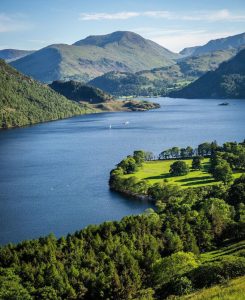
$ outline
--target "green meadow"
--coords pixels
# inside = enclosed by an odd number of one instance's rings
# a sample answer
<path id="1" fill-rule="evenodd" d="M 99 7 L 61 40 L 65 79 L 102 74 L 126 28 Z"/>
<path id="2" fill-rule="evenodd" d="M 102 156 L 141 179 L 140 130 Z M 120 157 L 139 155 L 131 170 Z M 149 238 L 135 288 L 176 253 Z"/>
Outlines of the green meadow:
<path id="1" fill-rule="evenodd" d="M 186 296 L 177 297 L 172 299 L 191 300 L 244 300 L 245 298 L 245 276 L 244 276 L 231 280 L 224 284 L 220 285 L 216 285 L 210 288 L 207 288 Z"/>
<path id="2" fill-rule="evenodd" d="M 179 176 L 171 176 L 169 173 L 170 166 L 175 160 L 166 160 L 148 161 L 143 163 L 142 167 L 140 167 L 138 171 L 132 174 L 123 175 L 125 179 L 129 177 L 134 176 L 141 180 L 147 180 L 151 184 L 152 184 L 166 180 L 170 183 L 173 183 L 179 185 L 184 188 L 193 187 L 204 186 L 214 184 L 218 182 L 214 180 L 212 175 L 208 172 L 209 162 L 209 158 L 202 159 L 202 170 L 191 170 L 192 159 L 187 159 L 183 160 L 189 165 L 190 171 L 187 175 Z M 237 172 L 233 174 L 234 178 L 239 177 L 242 173 Z"/>
<path id="3" fill-rule="evenodd" d="M 245 300 L 245 276 L 234 279 L 230 280 L 225 280 L 223 284 L 217 285 L 211 286 L 213 287 L 203 289 L 191 294 L 185 296 L 177 297 L 173 298 L 177 300 L 183 299 L 188 300 Z M 242 242 L 235 243 L 217 250 L 201 254 L 200 259 L 201 263 L 206 263 L 213 262 L 219 260 L 228 256 L 245 256 L 245 241 L 240 241 Z"/>

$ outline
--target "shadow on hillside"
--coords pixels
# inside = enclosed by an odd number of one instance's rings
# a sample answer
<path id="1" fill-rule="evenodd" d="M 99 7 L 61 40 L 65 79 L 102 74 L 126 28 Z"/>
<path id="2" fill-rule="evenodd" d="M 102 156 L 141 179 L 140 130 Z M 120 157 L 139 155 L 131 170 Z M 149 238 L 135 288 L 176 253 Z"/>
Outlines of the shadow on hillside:
<path id="1" fill-rule="evenodd" d="M 177 182 L 181 182 L 181 183 L 192 181 L 202 181 L 210 179 L 214 180 L 209 176 L 198 176 L 196 177 L 191 177 L 178 180 L 175 181 Z"/>
<path id="2" fill-rule="evenodd" d="M 145 178 L 143 178 L 148 180 L 153 179 L 153 180 L 156 179 L 167 179 L 172 177 L 174 177 L 169 174 L 162 174 L 155 176 L 150 176 Z"/>
<path id="3" fill-rule="evenodd" d="M 203 184 L 212 183 L 216 182 L 215 180 L 211 178 L 212 179 L 200 180 L 199 180 L 187 183 L 182 185 L 183 186 L 191 186 Z"/>

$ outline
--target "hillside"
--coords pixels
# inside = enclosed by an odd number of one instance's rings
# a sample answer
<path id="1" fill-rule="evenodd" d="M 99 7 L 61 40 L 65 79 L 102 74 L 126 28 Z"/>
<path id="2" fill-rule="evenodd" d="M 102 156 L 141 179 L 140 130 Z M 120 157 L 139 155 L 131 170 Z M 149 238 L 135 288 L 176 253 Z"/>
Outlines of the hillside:
<path id="1" fill-rule="evenodd" d="M 212 299 L 221 300 L 244 300 L 245 290 L 245 276 L 243 276 L 236 279 L 230 280 L 225 281 L 223 284 L 216 285 L 209 288 L 203 289 L 195 293 L 190 294 L 188 295 L 175 298 L 175 300 L 214 300 Z"/>
<path id="2" fill-rule="evenodd" d="M 244 211 L 239 211 L 239 204 L 244 203 L 245 176 L 240 182 L 236 182 L 226 189 L 221 186 L 203 187 L 199 189 L 181 190 L 166 184 L 160 189 L 154 189 L 158 195 L 158 203 L 156 210 L 150 209 L 140 215 L 127 216 L 120 221 L 109 221 L 99 225 L 91 225 L 81 230 L 57 239 L 53 234 L 33 240 L 25 241 L 16 245 L 10 244 L 0 248 L 0 299 L 23 299 L 27 300 L 42 299 L 85 299 L 96 299 L 100 300 L 115 299 L 126 300 L 130 299 L 141 300 L 165 299 L 172 294 L 171 300 L 180 295 L 183 300 L 186 295 L 211 286 L 217 284 L 225 285 L 228 281 L 245 275 Z M 239 201 L 236 207 L 229 203 L 238 196 Z"/>
<path id="3" fill-rule="evenodd" d="M 12 64 L 15 68 L 27 75 L 44 82 L 51 82 L 55 80 L 70 80 L 87 81 L 108 72 L 114 71 L 125 72 L 136 72 L 145 69 L 151 69 L 157 67 L 161 67 L 173 64 L 175 59 L 179 58 L 179 55 L 171 52 L 163 47 L 132 32 L 120 31 L 101 36 L 91 36 L 77 42 L 72 45 L 60 44 L 51 45 L 40 50 L 28 56 L 15 61 Z"/>
<path id="4" fill-rule="evenodd" d="M 179 59 L 176 64 L 169 66 L 147 70 L 140 71 L 135 73 L 123 72 L 109 72 L 90 81 L 89 84 L 102 89 L 114 95 L 126 96 L 133 95 L 165 95 L 170 90 L 179 88 L 193 81 L 207 72 L 211 70 L 215 70 L 219 65 L 219 64 L 235 55 L 236 51 L 234 49 L 230 50 L 224 50 L 198 56 L 187 57 L 183 59 Z"/>
<path id="5" fill-rule="evenodd" d="M 10 62 L 21 58 L 33 53 L 35 51 L 26 50 L 8 49 L 2 49 L 4 50 L 0 50 L 0 59 L 4 59 L 6 62 Z"/>
<path id="6" fill-rule="evenodd" d="M 69 100 L 55 92 L 50 88 L 41 84 L 34 80 L 21 74 L 1 60 L 0 61 L 0 119 L 0 128 L 15 127 L 21 126 L 52 120 L 69 117 L 81 114 L 86 112 L 86 107 L 83 107 L 76 103 Z M 87 111 L 91 111 L 91 108 L 87 108 Z"/>
<path id="7" fill-rule="evenodd" d="M 180 90 L 175 92 L 170 93 L 170 97 L 185 98 L 240 98 L 245 99 L 245 49 L 238 53 L 235 57 L 226 62 L 222 63 L 215 71 L 209 72 L 204 75 L 194 82 Z"/>
<path id="8" fill-rule="evenodd" d="M 53 83 L 49 85 L 49 87 L 71 100 L 73 100 L 77 102 L 84 101 L 91 103 L 96 103 L 107 102 L 113 100 L 113 97 L 109 94 L 104 92 L 100 89 L 80 83 L 81 82 L 71 81 L 54 81 Z"/>
<path id="9" fill-rule="evenodd" d="M 206 45 L 193 47 L 183 49 L 180 53 L 180 54 L 185 56 L 196 55 L 201 55 L 212 52 L 220 50 L 223 50 L 238 49 L 244 46 L 245 46 L 245 33 L 241 33 L 236 35 L 218 39 L 212 40 L 205 44 Z"/>

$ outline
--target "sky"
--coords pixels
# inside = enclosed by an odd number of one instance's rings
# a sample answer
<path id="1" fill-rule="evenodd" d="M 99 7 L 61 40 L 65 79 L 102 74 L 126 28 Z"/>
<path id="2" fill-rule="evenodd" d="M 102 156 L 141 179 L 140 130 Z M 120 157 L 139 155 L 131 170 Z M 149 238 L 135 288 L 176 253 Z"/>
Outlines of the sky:
<path id="1" fill-rule="evenodd" d="M 39 49 L 51 44 L 60 43 L 71 44 L 90 35 L 97 35 L 110 33 L 118 30 L 135 32 L 146 38 L 150 39 L 171 50 L 178 53 L 182 48 L 205 44 L 210 40 L 245 32 L 245 0 L 120 0 L 28 0 L 0 0 L 0 49 L 10 48 L 17 49 Z"/>

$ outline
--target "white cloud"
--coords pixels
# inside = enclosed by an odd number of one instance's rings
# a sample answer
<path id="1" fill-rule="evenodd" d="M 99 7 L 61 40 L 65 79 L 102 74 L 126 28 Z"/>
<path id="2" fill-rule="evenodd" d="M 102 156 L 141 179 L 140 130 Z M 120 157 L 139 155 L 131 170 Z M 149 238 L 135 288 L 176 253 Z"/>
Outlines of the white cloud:
<path id="1" fill-rule="evenodd" d="M 172 28 L 170 29 L 148 28 L 142 27 L 140 28 L 133 28 L 132 31 L 133 31 L 144 36 L 144 37 L 154 41 L 159 44 L 173 51 L 178 52 L 184 48 L 187 47 L 202 45 L 206 43 L 212 39 L 216 39 L 233 35 L 238 33 L 230 31 L 216 32 L 209 32 L 205 30 L 200 29 L 192 30 L 187 30 L 176 28 L 177 29 Z"/>
<path id="2" fill-rule="evenodd" d="M 2 13 L 0 13 L 0 33 L 11 32 L 24 30 L 29 29 L 30 25 L 24 20 L 23 16 L 19 14 L 13 15 L 9 15 Z"/>
<path id="3" fill-rule="evenodd" d="M 94 20 L 123 20 L 128 19 L 134 17 L 140 16 L 140 13 L 134 12 L 121 12 L 119 13 L 110 14 L 108 13 L 81 13 L 80 15 L 80 19 L 83 20 L 87 21 Z"/>
<path id="4" fill-rule="evenodd" d="M 237 21 L 245 21 L 245 13 L 239 15 L 232 13 L 226 9 L 223 9 L 215 11 L 206 11 L 192 12 L 191 14 L 187 13 L 179 13 L 168 11 L 155 11 L 133 12 L 128 12 L 106 13 L 81 13 L 79 19 L 84 21 L 107 20 L 124 20 L 128 19 L 142 16 L 152 18 L 160 18 L 168 20 L 173 20 L 196 21 L 206 21 L 211 22 L 224 21 L 228 21 L 232 22 Z"/>

